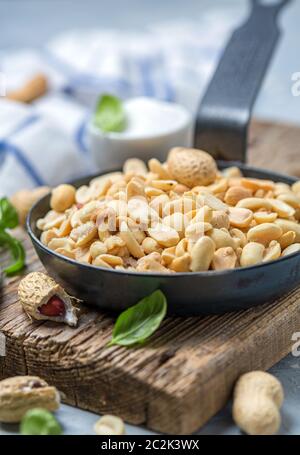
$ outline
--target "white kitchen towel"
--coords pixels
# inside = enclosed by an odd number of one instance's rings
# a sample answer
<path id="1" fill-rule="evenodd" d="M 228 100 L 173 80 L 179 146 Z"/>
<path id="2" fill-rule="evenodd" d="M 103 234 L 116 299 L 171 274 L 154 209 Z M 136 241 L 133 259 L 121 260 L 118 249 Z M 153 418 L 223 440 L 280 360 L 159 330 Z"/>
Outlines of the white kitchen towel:
<path id="1" fill-rule="evenodd" d="M 16 88 L 33 75 L 39 72 L 45 73 L 50 83 L 50 92 L 31 105 L 25 105 L 0 98 L 0 196 L 9 195 L 21 188 L 29 188 L 39 185 L 54 185 L 91 172 L 93 167 L 85 141 L 85 126 L 91 111 L 99 95 L 105 91 L 125 98 L 142 95 L 183 104 L 193 112 L 196 106 L 231 29 L 241 19 L 229 11 L 213 11 L 203 16 L 202 25 L 184 22 L 156 25 L 143 32 L 124 32 L 113 30 L 72 31 L 55 38 L 42 50 L 23 49 L 12 53 L 0 52 L 0 73 L 8 91 Z"/>

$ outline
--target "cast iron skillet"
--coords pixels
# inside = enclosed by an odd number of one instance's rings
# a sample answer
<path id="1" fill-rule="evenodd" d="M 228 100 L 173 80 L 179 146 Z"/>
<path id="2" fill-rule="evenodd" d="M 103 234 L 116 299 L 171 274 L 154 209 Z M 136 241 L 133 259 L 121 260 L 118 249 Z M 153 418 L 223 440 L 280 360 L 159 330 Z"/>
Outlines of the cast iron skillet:
<path id="1" fill-rule="evenodd" d="M 60 255 L 50 250 L 39 241 L 39 233 L 36 227 L 37 219 L 43 217 L 49 209 L 49 194 L 34 205 L 28 217 L 27 224 L 28 231 L 38 255 L 48 271 L 69 293 L 101 308 L 120 311 L 132 305 L 143 297 L 159 288 L 167 295 L 169 312 L 184 315 L 197 315 L 205 313 L 221 313 L 229 311 L 245 309 L 255 305 L 275 299 L 297 286 L 300 282 L 300 254 L 296 253 L 276 261 L 256 266 L 226 271 L 194 273 L 178 273 L 173 275 L 145 274 L 110 270 L 94 266 L 81 264 Z M 279 12 L 290 0 L 275 0 L 266 2 L 262 0 L 251 0 L 251 13 L 246 22 L 233 33 L 226 47 L 199 107 L 196 117 L 195 146 L 201 148 L 222 159 L 243 161 L 245 157 L 248 125 L 253 104 L 265 72 L 280 35 L 277 20 Z M 240 166 L 246 176 L 293 183 L 294 179 L 241 165 Z M 77 186 L 89 183 L 91 176 L 72 183 Z M 227 165 L 219 163 L 221 168 Z"/>
<path id="2" fill-rule="evenodd" d="M 197 273 L 179 273 L 170 275 L 146 273 L 138 273 L 118 271 L 82 264 L 54 252 L 41 243 L 39 239 L 40 232 L 36 227 L 36 221 L 47 213 L 50 208 L 49 203 L 50 196 L 47 195 L 35 204 L 28 215 L 27 224 L 27 229 L 39 258 L 51 276 L 56 280 L 72 295 L 84 300 L 85 303 L 95 305 L 99 308 L 120 311 L 134 304 L 140 299 L 157 289 L 161 289 L 167 297 L 169 312 L 184 315 L 194 315 L 225 312 L 245 309 L 258 304 L 276 299 L 296 287 L 300 282 L 300 253 L 295 253 L 278 260 L 255 266 L 225 271 L 212 271 Z M 243 165 L 239 165 L 245 176 L 285 182 L 291 184 L 295 179 L 264 171 Z M 73 182 L 76 187 L 87 184 L 95 175 Z M 218 163 L 221 169 L 231 164 Z"/>

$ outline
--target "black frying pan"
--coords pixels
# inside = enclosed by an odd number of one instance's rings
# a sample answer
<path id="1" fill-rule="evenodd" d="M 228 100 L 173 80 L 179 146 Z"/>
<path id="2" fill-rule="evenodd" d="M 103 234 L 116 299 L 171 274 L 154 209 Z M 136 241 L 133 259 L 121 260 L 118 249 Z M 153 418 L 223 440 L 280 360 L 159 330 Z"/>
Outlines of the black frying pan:
<path id="1" fill-rule="evenodd" d="M 221 313 L 229 311 L 244 309 L 267 301 L 271 301 L 291 290 L 300 283 L 300 254 L 296 253 L 278 260 L 255 266 L 223 271 L 212 271 L 196 273 L 177 273 L 171 275 L 127 272 L 104 269 L 95 266 L 82 264 L 54 252 L 41 243 L 39 239 L 40 233 L 36 226 L 36 221 L 47 213 L 49 209 L 50 194 L 35 203 L 27 219 L 27 229 L 38 255 L 48 272 L 72 295 L 84 300 L 84 302 L 102 308 L 119 311 L 134 304 L 140 299 L 157 289 L 161 289 L 166 295 L 168 299 L 168 307 L 170 312 L 184 315 L 197 315 L 205 313 Z M 246 176 L 285 182 L 291 184 L 295 179 L 249 167 L 245 165 L 239 165 Z M 88 183 L 94 176 L 90 176 L 72 183 L 77 187 Z M 219 162 L 220 169 L 227 165 Z"/>
<path id="2" fill-rule="evenodd" d="M 296 287 L 300 282 L 300 254 L 296 253 L 278 260 L 256 266 L 224 271 L 212 271 L 196 273 L 180 273 L 169 275 L 131 272 L 110 270 L 80 263 L 55 253 L 42 244 L 39 239 L 40 233 L 36 227 L 36 221 L 49 211 L 49 194 L 35 204 L 27 218 L 27 229 L 36 250 L 42 262 L 50 274 L 71 294 L 100 308 L 121 311 L 158 288 L 167 295 L 169 312 L 184 315 L 197 315 L 205 313 L 221 313 L 229 311 L 245 309 L 258 304 L 276 299 Z M 279 35 L 276 20 L 279 10 L 287 1 L 280 1 L 273 5 L 264 6 L 256 0 L 252 0 L 253 7 L 250 17 L 245 24 L 234 33 L 225 50 L 215 74 L 200 105 L 196 123 L 195 146 L 210 151 L 213 155 L 242 161 L 245 156 L 247 128 L 254 99 Z M 240 168 L 246 176 L 285 182 L 291 184 L 295 179 L 240 164 Z M 93 175 L 72 183 L 77 187 L 88 183 Z M 233 163 L 219 162 L 220 169 Z"/>

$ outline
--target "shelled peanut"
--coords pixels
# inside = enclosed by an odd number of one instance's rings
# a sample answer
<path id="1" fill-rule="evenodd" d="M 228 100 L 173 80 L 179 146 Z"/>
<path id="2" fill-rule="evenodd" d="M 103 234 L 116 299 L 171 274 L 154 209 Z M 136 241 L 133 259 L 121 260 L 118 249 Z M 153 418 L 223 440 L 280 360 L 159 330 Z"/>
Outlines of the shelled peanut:
<path id="1" fill-rule="evenodd" d="M 52 191 L 51 209 L 43 219 L 38 220 L 37 226 L 41 231 L 41 241 L 51 249 L 74 260 L 100 267 L 130 271 L 160 273 L 193 272 L 230 269 L 254 265 L 277 259 L 300 250 L 300 181 L 291 186 L 285 183 L 244 177 L 238 168 L 234 167 L 219 171 L 213 158 L 203 151 L 178 147 L 171 150 L 165 164 L 153 158 L 148 163 L 148 167 L 137 158 L 126 161 L 122 172 L 116 172 L 95 178 L 87 185 L 76 189 L 69 185 L 61 185 Z"/>

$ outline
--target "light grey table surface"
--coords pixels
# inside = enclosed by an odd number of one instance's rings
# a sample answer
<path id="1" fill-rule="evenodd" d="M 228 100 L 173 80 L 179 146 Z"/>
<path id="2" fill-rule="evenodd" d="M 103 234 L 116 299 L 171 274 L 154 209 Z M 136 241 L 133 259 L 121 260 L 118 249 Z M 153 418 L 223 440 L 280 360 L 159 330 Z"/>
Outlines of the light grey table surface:
<path id="1" fill-rule="evenodd" d="M 152 22 L 158 22 L 180 18 L 198 20 L 201 24 L 201 14 L 209 9 L 230 8 L 240 17 L 246 12 L 247 2 L 243 0 L 163 0 L 116 0 L 112 1 L 90 0 L 80 1 L 74 0 L 0 0 L 0 49 L 12 49 L 22 46 L 40 46 L 56 34 L 69 28 L 107 26 L 123 29 L 142 28 Z M 295 0 L 283 13 L 280 21 L 284 33 L 261 90 L 254 109 L 254 114 L 258 117 L 300 123 L 300 97 L 293 97 L 291 91 L 291 78 L 293 73 L 300 72 L 299 49 L 300 31 L 299 27 L 300 13 L 300 0 Z M 300 359 L 289 355 L 270 370 L 282 382 L 286 395 L 282 411 L 283 419 L 280 434 L 300 434 Z M 93 434 L 92 425 L 99 418 L 95 414 L 79 410 L 63 404 L 57 415 L 64 428 L 65 434 Z M 199 431 L 199 434 L 241 434 L 231 420 L 230 402 L 227 407 L 219 413 Z M 143 428 L 127 425 L 127 434 L 154 434 Z M 17 427 L 1 425 L 0 434 L 9 434 L 17 432 Z"/>

